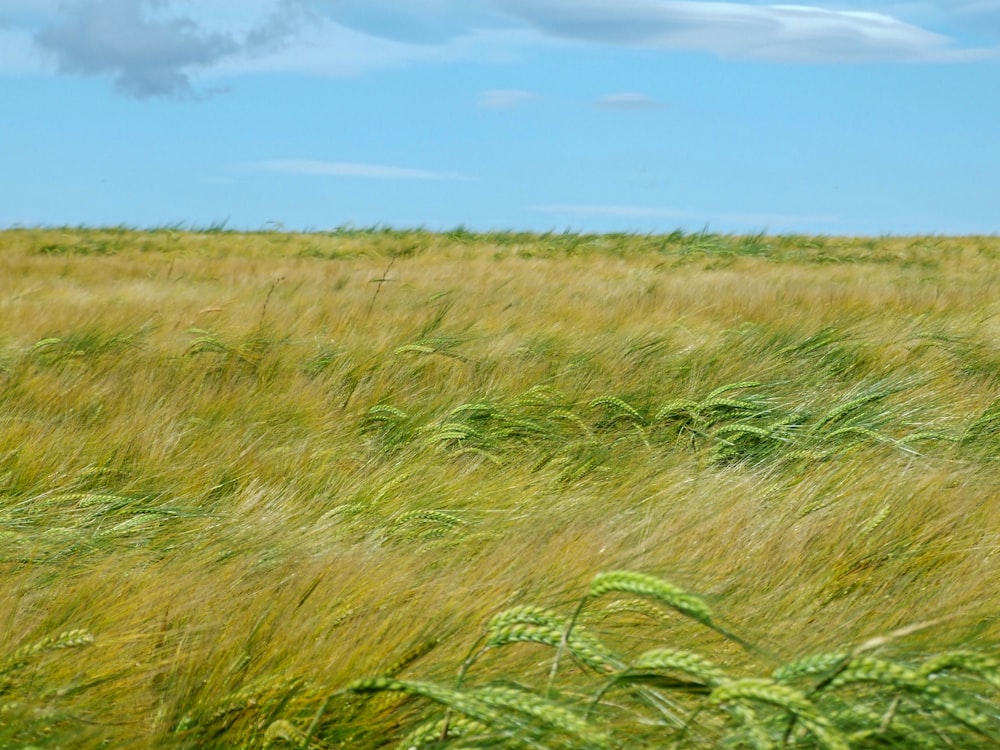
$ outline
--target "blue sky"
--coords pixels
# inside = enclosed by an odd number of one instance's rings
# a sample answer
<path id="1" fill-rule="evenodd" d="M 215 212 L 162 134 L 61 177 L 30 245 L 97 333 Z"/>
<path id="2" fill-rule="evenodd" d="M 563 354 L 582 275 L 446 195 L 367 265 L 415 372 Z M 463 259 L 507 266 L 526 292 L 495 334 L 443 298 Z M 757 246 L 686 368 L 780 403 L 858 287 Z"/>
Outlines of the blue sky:
<path id="1" fill-rule="evenodd" d="M 226 224 L 232 228 L 328 229 L 342 225 L 489 229 L 662 232 L 671 229 L 834 234 L 996 234 L 1000 226 L 1000 0 L 816 0 L 816 4 L 640 0 L 0 0 L 0 226 Z"/>

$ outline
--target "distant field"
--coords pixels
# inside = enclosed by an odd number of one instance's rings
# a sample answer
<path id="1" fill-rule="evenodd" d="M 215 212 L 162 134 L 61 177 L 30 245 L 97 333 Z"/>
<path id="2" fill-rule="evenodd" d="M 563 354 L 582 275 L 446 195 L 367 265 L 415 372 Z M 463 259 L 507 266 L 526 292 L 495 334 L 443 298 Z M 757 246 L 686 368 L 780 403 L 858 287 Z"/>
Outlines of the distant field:
<path id="1" fill-rule="evenodd" d="M 1000 737 L 1000 237 L 830 238 L 683 234 L 648 236 L 346 230 L 308 235 L 169 229 L 41 229 L 0 231 L 0 748 L 402 747 L 655 748 L 995 748 Z"/>

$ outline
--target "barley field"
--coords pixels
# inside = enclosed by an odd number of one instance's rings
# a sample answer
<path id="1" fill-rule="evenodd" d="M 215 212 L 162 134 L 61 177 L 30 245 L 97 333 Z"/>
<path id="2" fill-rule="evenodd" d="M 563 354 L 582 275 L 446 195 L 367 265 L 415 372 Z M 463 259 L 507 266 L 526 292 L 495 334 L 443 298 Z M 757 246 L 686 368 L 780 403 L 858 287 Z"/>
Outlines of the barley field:
<path id="1" fill-rule="evenodd" d="M 63 228 L 0 231 L 0 748 L 988 748 L 1000 739 L 1000 237 L 850 238 L 672 233 L 664 236 L 485 233 L 346 229 L 306 234 L 175 227 L 150 230 Z"/>

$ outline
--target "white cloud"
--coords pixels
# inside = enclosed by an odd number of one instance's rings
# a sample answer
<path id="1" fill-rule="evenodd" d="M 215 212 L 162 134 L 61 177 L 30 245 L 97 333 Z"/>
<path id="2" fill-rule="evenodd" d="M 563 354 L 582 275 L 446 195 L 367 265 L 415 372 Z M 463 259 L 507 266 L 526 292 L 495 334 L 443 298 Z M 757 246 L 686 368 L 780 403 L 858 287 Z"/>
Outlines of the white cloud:
<path id="1" fill-rule="evenodd" d="M 825 7 L 757 1 L 651 0 L 177 0 L 0 0 L 0 73 L 34 72 L 107 77 L 126 95 L 196 97 L 195 85 L 201 80 L 269 72 L 290 72 L 337 76 L 408 65 L 465 62 L 504 62 L 519 59 L 528 51 L 583 42 L 605 45 L 706 52 L 733 59 L 826 63 L 877 61 L 940 62 L 1000 57 L 995 49 L 975 49 L 970 40 L 1000 39 L 1000 0 L 822 0 Z M 498 94 L 481 99 L 482 106 L 511 106 L 525 101 Z M 935 29 L 965 30 L 965 46 Z"/>
<path id="2" fill-rule="evenodd" d="M 658 219 L 700 224 L 714 222 L 729 226 L 759 229 L 764 228 L 776 228 L 789 229 L 821 225 L 830 226 L 839 223 L 839 217 L 832 215 L 799 215 L 789 214 L 713 211 L 657 206 L 621 204 L 588 204 L 563 203 L 559 204 L 540 204 L 527 207 L 529 211 L 547 214 L 557 217 L 578 217 L 590 219 L 647 220 Z"/>
<path id="3" fill-rule="evenodd" d="M 478 99 L 478 104 L 481 108 L 490 109 L 511 109 L 526 103 L 541 99 L 540 95 L 529 91 L 513 89 L 492 89 L 480 92 Z"/>
<path id="4" fill-rule="evenodd" d="M 433 171 L 394 166 L 348 162 L 332 162 L 312 160 L 287 159 L 259 162 L 248 166 L 253 169 L 290 174 L 396 180 L 468 180 L 467 176 L 458 173 Z"/>
<path id="5" fill-rule="evenodd" d="M 258 74 L 295 72 L 319 76 L 356 76 L 375 70 L 393 69 L 415 65 L 435 65 L 466 62 L 504 64 L 519 59 L 525 51 L 549 44 L 539 33 L 527 28 L 477 30 L 438 45 L 406 43 L 371 35 L 321 19 L 301 31 L 295 42 L 267 56 L 234 56 L 223 60 L 202 73 L 213 78 Z"/>
<path id="6" fill-rule="evenodd" d="M 497 0 L 498 4 L 548 34 L 595 43 L 679 50 L 708 51 L 729 58 L 803 62 L 928 61 L 968 56 L 951 49 L 949 38 L 883 13 L 833 10 L 805 5 L 751 5 L 733 2 L 697 2 L 689 0 L 621 0 L 613 4 L 600 0 Z"/>
<path id="7" fill-rule="evenodd" d="M 409 44 L 441 44 L 479 29 L 508 27 L 517 24 L 492 8 L 488 0 L 313 0 L 311 6 L 337 24 L 366 34 Z"/>
<path id="8" fill-rule="evenodd" d="M 600 109 L 631 110 L 635 111 L 661 108 L 664 104 L 644 93 L 638 92 L 618 92 L 606 94 L 597 99 L 594 104 Z"/>
<path id="9" fill-rule="evenodd" d="M 691 212 L 678 209 L 652 206 L 616 204 L 540 204 L 527 207 L 534 212 L 558 215 L 566 215 L 587 217 L 632 218 L 657 218 L 680 219 L 692 218 Z"/>

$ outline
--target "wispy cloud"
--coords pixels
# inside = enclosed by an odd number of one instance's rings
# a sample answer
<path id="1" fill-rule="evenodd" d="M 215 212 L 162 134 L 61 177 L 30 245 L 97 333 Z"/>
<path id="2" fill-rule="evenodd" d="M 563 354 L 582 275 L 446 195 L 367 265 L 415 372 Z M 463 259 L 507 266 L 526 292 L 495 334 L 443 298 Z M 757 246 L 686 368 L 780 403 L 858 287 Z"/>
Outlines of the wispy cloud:
<path id="1" fill-rule="evenodd" d="M 644 93 L 638 92 L 618 92 L 607 94 L 597 99 L 594 103 L 597 108 L 619 110 L 648 110 L 661 108 L 663 103 Z"/>
<path id="2" fill-rule="evenodd" d="M 327 18 L 337 24 L 372 36 L 409 44 L 428 45 L 439 45 L 478 29 L 508 27 L 518 24 L 494 9 L 488 0 L 328 0 L 314 5 Z"/>
<path id="3" fill-rule="evenodd" d="M 468 180 L 468 176 L 459 173 L 434 171 L 395 166 L 348 162 L 333 162 L 312 160 L 286 159 L 259 162 L 248 166 L 253 169 L 290 174 L 394 180 Z"/>
<path id="4" fill-rule="evenodd" d="M 973 32 L 978 35 L 995 38 L 1000 37 L 1000 3 L 995 0 L 975 0 L 965 1 L 953 0 L 953 7 L 949 9 L 957 26 Z"/>
<path id="5" fill-rule="evenodd" d="M 54 13 L 58 10 L 60 5 L 65 4 L 65 0 L 0 0 L 0 26 L 9 23 L 21 24 L 22 23 L 42 20 Z"/>
<path id="6" fill-rule="evenodd" d="M 351 75 L 389 67 L 474 61 L 502 62 L 518 59 L 528 50 L 560 47 L 577 42 L 713 53 L 724 58 L 786 62 L 829 63 L 879 61 L 908 62 L 955 62 L 1000 57 L 1000 4 L 994 0 L 864 0 L 866 11 L 744 0 L 285 0 L 0 0 L 0 73 L 34 72 L 109 78 L 118 92 L 131 97 L 199 98 L 197 85 L 208 77 L 221 78 L 267 72 L 295 72 L 319 75 Z M 507 108 L 528 101 L 499 91 L 480 100 L 483 107 Z M 604 104 L 621 108 L 627 103 L 611 101 Z"/>
<path id="7" fill-rule="evenodd" d="M 651 218 L 684 219 L 691 218 L 691 212 L 678 209 L 652 206 L 617 204 L 540 204 L 527 207 L 532 211 L 540 213 L 586 217 L 628 218 L 634 219 Z"/>
<path id="8" fill-rule="evenodd" d="M 541 96 L 533 92 L 514 89 L 493 89 L 480 92 L 478 99 L 478 104 L 481 108 L 490 109 L 512 109 L 529 102 L 539 100 Z"/>
<path id="9" fill-rule="evenodd" d="M 13 28 L 6 28 L 0 22 L 0 74 L 14 74 L 39 73 L 41 68 L 38 52 L 35 48 L 32 36 L 21 29 Z"/>
<path id="10" fill-rule="evenodd" d="M 527 210 L 538 213 L 550 214 L 555 217 L 576 217 L 589 219 L 650 220 L 665 220 L 701 224 L 715 222 L 728 226 L 748 228 L 799 228 L 837 225 L 840 220 L 838 216 L 828 214 L 802 215 L 775 213 L 736 212 L 726 211 L 709 211 L 685 208 L 643 205 L 621 204 L 555 203 L 528 206 Z"/>
<path id="11" fill-rule="evenodd" d="M 773 61 L 806 62 L 919 61 L 963 59 L 975 53 L 953 49 L 949 37 L 913 25 L 885 13 L 835 10 L 803 5 L 755 5 L 733 2 L 697 2 L 690 0 L 621 0 L 612 4 L 601 0 L 496 0 L 500 6 L 549 34 L 582 41 L 667 49 L 709 51 L 724 57 Z"/>

